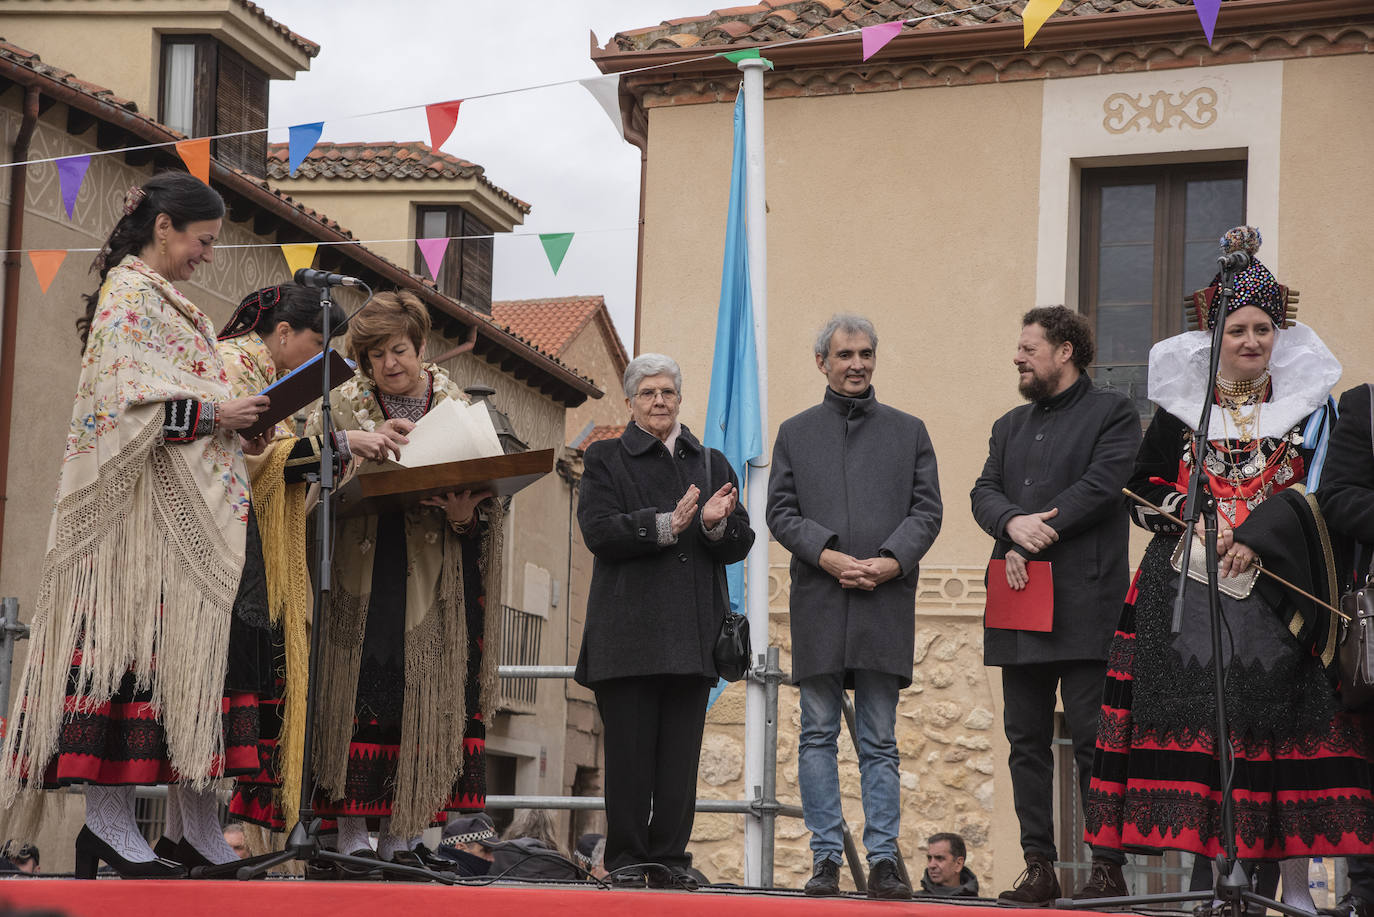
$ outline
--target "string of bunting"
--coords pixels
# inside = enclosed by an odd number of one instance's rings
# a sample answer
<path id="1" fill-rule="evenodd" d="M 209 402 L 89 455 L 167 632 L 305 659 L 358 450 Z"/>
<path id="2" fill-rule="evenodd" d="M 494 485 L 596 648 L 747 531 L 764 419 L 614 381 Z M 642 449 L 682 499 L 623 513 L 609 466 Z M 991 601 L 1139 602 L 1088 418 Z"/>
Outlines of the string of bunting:
<path id="1" fill-rule="evenodd" d="M 621 77 L 671 67 L 683 67 L 721 57 L 737 64 L 744 59 L 762 59 L 760 47 L 753 47 L 647 66 L 598 77 L 563 80 L 490 92 L 441 102 L 412 105 L 346 116 L 334 120 L 349 120 L 424 109 L 432 149 L 438 152 L 454 133 L 463 102 L 574 84 L 584 87 L 604 111 L 623 140 L 624 128 L 619 102 L 619 85 Z M 92 157 L 173 146 L 189 172 L 208 184 L 212 140 L 264 133 L 281 128 L 270 127 L 105 150 L 73 156 L 43 158 L 0 164 L 0 168 L 55 162 L 62 199 L 68 218 L 72 219 Z M 865 62 L 882 51 L 906 26 L 988 7 L 1008 7 L 1022 0 L 990 0 L 973 7 L 949 10 L 820 35 L 767 43 L 769 49 L 860 35 L 861 60 Z M 288 125 L 288 167 L 292 177 L 323 135 L 325 121 Z M 1023 47 L 1028 47 L 1047 20 L 1058 10 L 1063 0 L 1026 0 L 1023 12 Z M 83 251 L 87 249 L 35 250 L 28 252 L 43 291 L 47 291 L 68 251 Z M 574 233 L 538 234 L 553 272 L 557 274 L 572 241 Z M 390 240 L 416 242 L 431 276 L 437 277 L 449 238 Z M 1208 45 L 1212 43 L 1221 0 L 1193 0 Z M 289 265 L 302 254 L 307 247 L 313 260 L 314 246 L 281 245 Z"/>
<path id="2" fill-rule="evenodd" d="M 275 248 L 281 251 L 290 274 L 303 267 L 311 267 L 319 247 L 348 246 L 368 246 L 399 243 L 414 243 L 421 254 L 431 279 L 438 279 L 449 242 L 482 239 L 538 237 L 553 274 L 557 275 L 575 235 L 608 232 L 636 232 L 636 225 L 566 232 L 544 233 L 496 233 L 442 237 L 376 239 L 302 243 L 240 243 L 215 246 L 217 251 Z M 97 253 L 100 249 L 92 247 L 66 249 L 30 249 L 0 250 L 0 254 L 26 254 L 33 268 L 42 292 L 46 293 L 68 255 L 72 253 Z"/>

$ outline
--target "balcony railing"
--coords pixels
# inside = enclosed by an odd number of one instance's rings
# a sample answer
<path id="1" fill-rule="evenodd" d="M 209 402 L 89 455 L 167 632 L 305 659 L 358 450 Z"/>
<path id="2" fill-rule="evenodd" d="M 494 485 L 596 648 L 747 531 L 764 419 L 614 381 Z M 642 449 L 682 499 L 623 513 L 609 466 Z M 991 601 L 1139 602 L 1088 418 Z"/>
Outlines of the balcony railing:
<path id="1" fill-rule="evenodd" d="M 503 605 L 502 642 L 500 664 L 526 666 L 539 665 L 543 618 Z M 499 704 L 502 709 L 517 714 L 533 714 L 537 696 L 538 678 L 510 678 L 502 677 L 499 684 Z"/>

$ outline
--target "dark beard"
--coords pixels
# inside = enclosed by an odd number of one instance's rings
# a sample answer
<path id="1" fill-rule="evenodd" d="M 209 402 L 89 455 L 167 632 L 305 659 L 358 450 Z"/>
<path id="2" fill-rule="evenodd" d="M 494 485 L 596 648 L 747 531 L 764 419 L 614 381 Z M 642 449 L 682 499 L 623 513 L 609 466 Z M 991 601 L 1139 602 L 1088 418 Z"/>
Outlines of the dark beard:
<path id="1" fill-rule="evenodd" d="M 1028 402 L 1036 402 L 1051 396 L 1058 384 L 1059 378 L 1042 378 L 1033 374 L 1029 381 L 1018 384 L 1018 391 Z"/>

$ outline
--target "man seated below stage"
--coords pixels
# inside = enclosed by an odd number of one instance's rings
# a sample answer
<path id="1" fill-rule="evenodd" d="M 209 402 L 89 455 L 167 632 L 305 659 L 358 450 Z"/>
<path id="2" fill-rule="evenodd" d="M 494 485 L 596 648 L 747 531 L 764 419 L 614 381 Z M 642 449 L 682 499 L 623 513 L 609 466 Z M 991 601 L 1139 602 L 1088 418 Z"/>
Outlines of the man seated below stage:
<path id="1" fill-rule="evenodd" d="M 456 816 L 444 827 L 440 844 L 434 852 L 436 857 L 448 860 L 455 864 L 455 872 L 460 876 L 476 876 L 487 875 L 495 858 L 494 849 L 500 842 L 492 820 L 486 813 Z"/>
<path id="2" fill-rule="evenodd" d="M 954 833 L 936 833 L 927 840 L 927 868 L 921 879 L 921 894 L 942 897 L 979 897 L 979 886 L 976 876 L 965 866 L 966 846 L 962 837 Z"/>

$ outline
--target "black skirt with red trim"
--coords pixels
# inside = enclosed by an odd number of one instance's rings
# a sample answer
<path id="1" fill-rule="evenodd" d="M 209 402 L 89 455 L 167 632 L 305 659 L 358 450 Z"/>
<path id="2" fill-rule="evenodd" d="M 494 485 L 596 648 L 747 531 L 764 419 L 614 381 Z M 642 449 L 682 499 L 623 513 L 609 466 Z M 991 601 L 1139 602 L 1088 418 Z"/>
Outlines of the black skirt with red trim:
<path id="1" fill-rule="evenodd" d="M 1151 542 L 1131 589 L 1111 647 L 1089 795 L 1085 805 L 1086 839 L 1092 845 L 1150 853 L 1172 848 L 1212 857 L 1221 852 L 1221 797 L 1212 686 L 1214 678 L 1209 644 L 1204 645 L 1206 593 L 1189 583 L 1190 601 L 1179 633 L 1172 632 L 1173 601 L 1178 578 L 1168 563 L 1176 536 L 1158 536 Z M 1318 661 L 1285 630 L 1278 615 L 1256 592 L 1243 601 L 1223 599 L 1223 653 L 1227 655 L 1226 695 L 1234 760 L 1233 786 L 1235 839 L 1239 858 L 1251 859 L 1368 854 L 1374 841 L 1374 799 L 1370 763 L 1373 746 L 1369 718 L 1340 710 Z"/>

